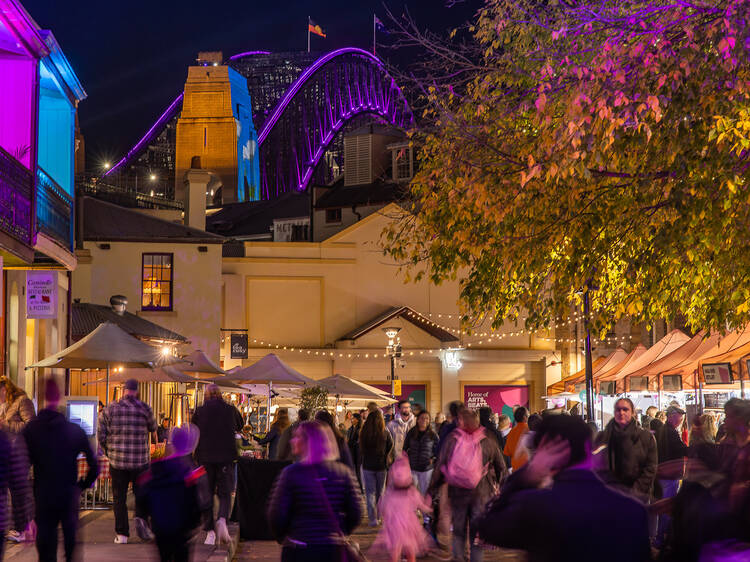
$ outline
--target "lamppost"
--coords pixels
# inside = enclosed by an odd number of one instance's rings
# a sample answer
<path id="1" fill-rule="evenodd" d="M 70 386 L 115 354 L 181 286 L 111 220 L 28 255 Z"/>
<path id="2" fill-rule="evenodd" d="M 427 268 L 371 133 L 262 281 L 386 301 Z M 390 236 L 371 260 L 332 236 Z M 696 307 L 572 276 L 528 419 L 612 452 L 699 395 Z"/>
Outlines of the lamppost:
<path id="1" fill-rule="evenodd" d="M 586 289 L 583 294 L 585 337 L 585 386 L 587 406 L 586 409 L 587 421 L 595 421 L 594 406 L 594 387 L 593 380 L 592 357 L 590 328 L 589 324 L 590 304 L 589 296 L 592 289 L 590 281 Z"/>
<path id="2" fill-rule="evenodd" d="M 391 393 L 391 397 L 395 399 L 395 367 L 396 359 L 402 356 L 402 346 L 395 340 L 400 331 L 401 327 L 386 327 L 382 329 L 388 338 L 388 344 L 386 348 L 387 353 L 390 359 L 391 373 L 390 377 Z M 396 406 L 394 402 L 392 409 L 392 413 L 395 419 L 396 413 Z"/>

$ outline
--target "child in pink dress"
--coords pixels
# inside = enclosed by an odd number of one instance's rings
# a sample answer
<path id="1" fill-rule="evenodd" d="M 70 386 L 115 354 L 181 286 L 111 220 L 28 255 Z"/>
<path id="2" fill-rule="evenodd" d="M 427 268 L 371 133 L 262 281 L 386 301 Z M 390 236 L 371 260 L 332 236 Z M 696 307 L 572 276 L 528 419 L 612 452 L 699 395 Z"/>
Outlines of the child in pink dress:
<path id="1" fill-rule="evenodd" d="M 387 488 L 378 505 L 379 513 L 383 514 L 383 526 L 371 548 L 376 551 L 381 550 L 390 553 L 392 562 L 400 562 L 402 555 L 410 562 L 416 561 L 416 556 L 428 550 L 432 545 L 432 540 L 423 527 L 417 515 L 417 510 L 427 513 L 431 512 L 431 507 L 419 492 L 414 484 L 407 456 L 403 455 L 394 462 L 389 471 Z"/>

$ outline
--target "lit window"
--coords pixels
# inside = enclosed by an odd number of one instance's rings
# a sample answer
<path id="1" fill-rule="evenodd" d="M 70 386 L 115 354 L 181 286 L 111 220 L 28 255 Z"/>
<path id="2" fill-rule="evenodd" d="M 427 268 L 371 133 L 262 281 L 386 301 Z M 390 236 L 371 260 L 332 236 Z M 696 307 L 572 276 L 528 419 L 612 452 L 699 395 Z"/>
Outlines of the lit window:
<path id="1" fill-rule="evenodd" d="M 144 253 L 142 257 L 142 310 L 172 310 L 173 300 L 172 296 L 173 278 L 172 264 L 173 254 Z"/>
<path id="2" fill-rule="evenodd" d="M 409 180 L 412 176 L 411 161 L 411 147 L 404 147 L 397 150 L 395 154 L 396 174 L 395 181 Z"/>
<path id="3" fill-rule="evenodd" d="M 342 219 L 342 215 L 341 208 L 334 209 L 326 209 L 326 223 L 341 223 Z"/>

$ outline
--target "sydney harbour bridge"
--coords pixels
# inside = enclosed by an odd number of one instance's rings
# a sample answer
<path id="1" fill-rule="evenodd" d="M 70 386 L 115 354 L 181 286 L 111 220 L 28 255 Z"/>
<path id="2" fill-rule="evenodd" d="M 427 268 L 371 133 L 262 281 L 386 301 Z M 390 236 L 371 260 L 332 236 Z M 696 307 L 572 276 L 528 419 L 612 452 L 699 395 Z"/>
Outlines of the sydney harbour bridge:
<path id="1" fill-rule="evenodd" d="M 252 123 L 238 123 L 238 129 L 251 130 L 252 134 L 240 148 L 240 159 L 257 159 L 255 178 L 244 181 L 258 184 L 237 189 L 241 195 L 234 200 L 270 199 L 287 192 L 305 190 L 313 183 L 324 186 L 343 171 L 343 135 L 371 123 L 385 124 L 404 131 L 413 126 L 414 118 L 403 93 L 380 59 L 372 53 L 358 48 L 343 48 L 326 53 L 272 53 L 264 51 L 252 51 L 236 54 L 222 63 L 246 79 L 252 111 L 247 117 L 236 116 L 239 122 L 251 117 Z M 99 181 L 154 195 L 154 184 L 147 179 L 159 178 L 156 195 L 168 200 L 175 197 L 176 152 L 178 124 L 183 108 L 183 93 L 180 93 L 137 143 L 103 175 Z"/>

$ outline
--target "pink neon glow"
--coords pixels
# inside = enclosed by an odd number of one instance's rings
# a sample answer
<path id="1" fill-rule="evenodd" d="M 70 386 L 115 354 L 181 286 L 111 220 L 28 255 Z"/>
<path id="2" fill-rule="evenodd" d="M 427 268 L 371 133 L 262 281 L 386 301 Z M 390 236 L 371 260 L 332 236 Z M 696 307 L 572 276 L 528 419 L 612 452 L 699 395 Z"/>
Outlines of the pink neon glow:
<path id="1" fill-rule="evenodd" d="M 255 50 L 257 51 L 248 51 L 236 54 L 230 57 L 229 60 L 234 60 L 247 56 L 257 55 L 270 54 L 270 53 L 271 52 L 267 51 Z"/>
<path id="2" fill-rule="evenodd" d="M 36 70 L 36 60 L 28 58 L 10 56 L 0 60 L 0 121 L 0 145 L 26 167 L 31 168 L 32 141 L 31 130 L 32 126 L 33 96 L 33 89 Z"/>
<path id="3" fill-rule="evenodd" d="M 262 144 L 269 133 L 291 100 L 304 84 L 315 72 L 332 59 L 347 54 L 357 54 L 369 58 L 375 62 L 379 67 L 384 69 L 384 65 L 376 55 L 362 49 L 350 47 L 332 51 L 322 56 L 318 59 L 300 75 L 285 93 L 271 115 L 265 122 L 262 129 L 258 135 L 258 145 Z"/>

